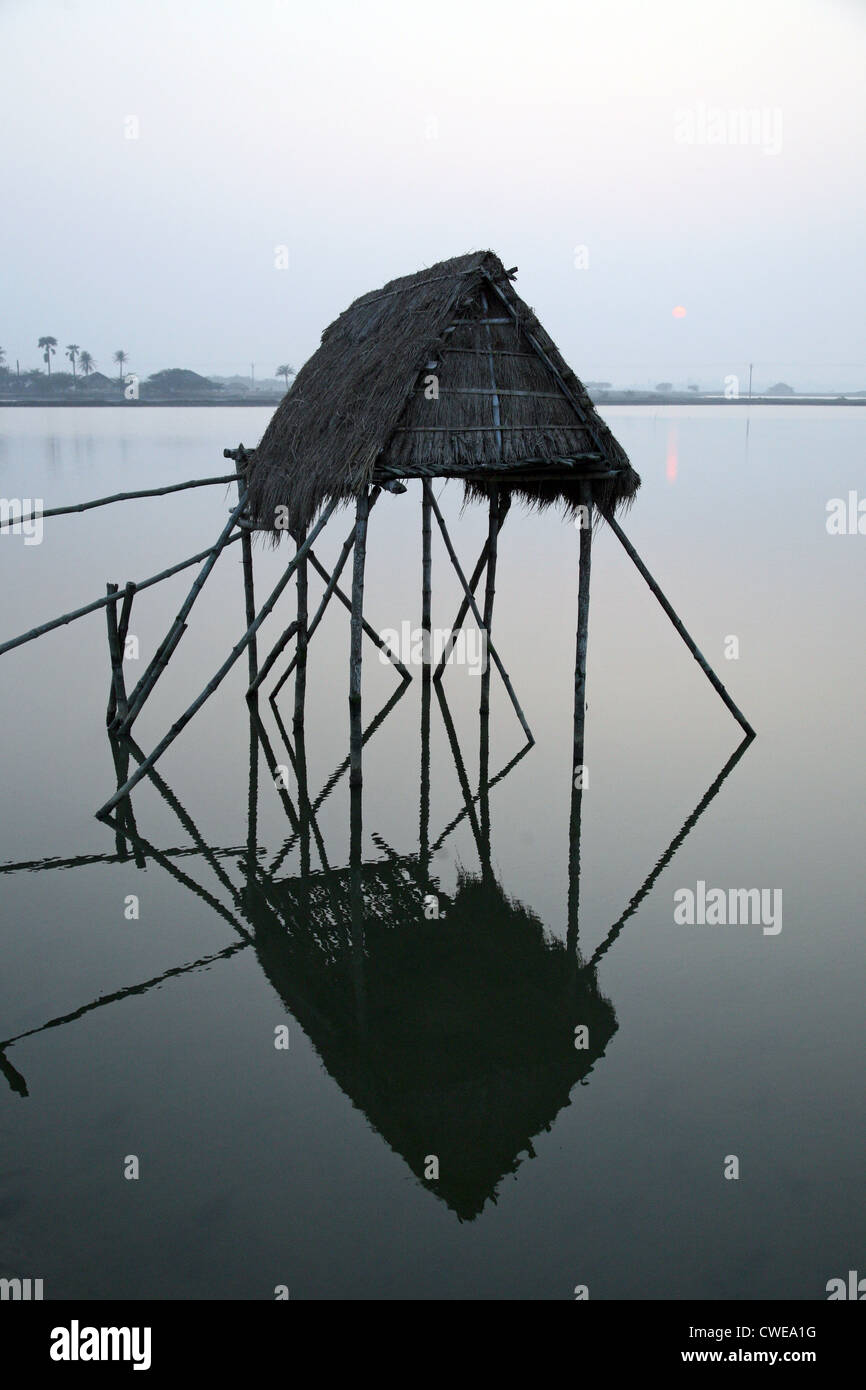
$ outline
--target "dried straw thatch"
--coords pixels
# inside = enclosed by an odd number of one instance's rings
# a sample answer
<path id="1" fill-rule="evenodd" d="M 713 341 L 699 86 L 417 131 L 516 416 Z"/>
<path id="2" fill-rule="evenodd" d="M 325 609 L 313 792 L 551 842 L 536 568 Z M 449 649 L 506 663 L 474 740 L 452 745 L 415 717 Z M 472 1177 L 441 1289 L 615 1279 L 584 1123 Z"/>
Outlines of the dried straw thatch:
<path id="1" fill-rule="evenodd" d="M 513 275 L 492 252 L 482 251 L 445 261 L 359 298 L 324 332 L 320 348 L 304 366 L 271 421 L 250 463 L 250 513 L 258 528 L 273 529 L 279 507 L 287 508 L 289 530 L 304 529 L 329 497 L 349 497 L 366 484 L 417 478 L 458 478 L 470 495 L 482 495 L 501 484 L 539 506 L 562 500 L 572 507 L 582 500 L 583 480 L 592 479 L 592 497 L 604 511 L 632 498 L 640 483 L 624 452 L 596 412 L 586 392 L 528 306 L 516 294 L 510 282 Z"/>

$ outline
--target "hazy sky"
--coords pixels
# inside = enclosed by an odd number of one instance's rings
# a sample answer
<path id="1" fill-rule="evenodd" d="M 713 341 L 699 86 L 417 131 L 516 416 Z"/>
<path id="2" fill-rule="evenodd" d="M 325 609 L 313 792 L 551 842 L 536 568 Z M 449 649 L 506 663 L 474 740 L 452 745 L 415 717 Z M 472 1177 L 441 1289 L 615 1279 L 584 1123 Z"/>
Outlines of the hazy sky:
<path id="1" fill-rule="evenodd" d="M 358 294 L 442 258 L 487 246 L 520 270 L 516 288 L 532 304 L 578 374 L 591 380 L 713 382 L 755 360 L 757 386 L 781 376 L 795 384 L 866 388 L 863 291 L 866 136 L 866 0 L 557 0 L 413 3 L 355 0 L 0 0 L 0 98 L 3 134 L 2 305 L 0 340 L 12 365 L 41 366 L 36 338 L 49 335 L 80 344 L 107 370 L 118 346 L 142 375 L 165 365 L 267 376 L 286 359 L 297 367 L 316 348 L 322 329 Z M 288 269 L 277 269 L 275 247 L 288 247 Z"/>

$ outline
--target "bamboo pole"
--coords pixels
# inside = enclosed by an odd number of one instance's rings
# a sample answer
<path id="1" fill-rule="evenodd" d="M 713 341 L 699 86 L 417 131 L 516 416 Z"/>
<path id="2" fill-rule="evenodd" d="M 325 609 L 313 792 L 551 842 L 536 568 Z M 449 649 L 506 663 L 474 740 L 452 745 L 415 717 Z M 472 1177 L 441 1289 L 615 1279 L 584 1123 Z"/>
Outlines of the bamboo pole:
<path id="1" fill-rule="evenodd" d="M 106 595 L 80 608 L 58 617 L 0 645 L 0 656 L 53 630 L 87 615 L 115 601 L 114 595 Z M 165 580 L 201 561 L 212 553 L 213 547 L 209 548 L 149 578 L 131 586 L 136 593 Z M 230 545 L 241 538 L 239 533 L 227 540 L 226 545 Z"/>
<path id="2" fill-rule="evenodd" d="M 74 505 L 48 509 L 19 517 L 11 517 L 4 521 L 0 521 L 0 529 L 12 525 L 22 524 L 31 520 L 67 514 L 78 513 L 118 502 L 156 496 L 161 496 L 180 491 L 199 487 L 218 485 L 234 481 L 234 475 L 192 480 L 182 483 L 157 488 L 120 493 Z"/>
<path id="3" fill-rule="evenodd" d="M 290 562 L 286 570 L 252 624 L 239 640 L 215 675 L 197 698 L 178 719 L 158 745 L 139 767 L 126 784 L 111 797 L 97 813 L 97 818 L 105 818 L 110 810 L 142 779 L 218 687 L 258 629 L 272 610 L 293 574 L 298 562 L 327 522 L 336 506 L 338 499 L 334 497 L 323 512 L 302 546 Z"/>
<path id="4" fill-rule="evenodd" d="M 125 650 L 125 647 L 134 596 L 136 591 L 136 584 L 127 581 L 124 591 L 124 595 L 118 627 L 118 638 L 122 654 Z"/>
<path id="5" fill-rule="evenodd" d="M 489 504 L 489 523 L 487 553 L 487 566 L 483 622 L 489 637 L 491 631 L 495 591 L 499 521 L 499 491 L 497 487 L 491 494 Z M 489 712 L 490 673 L 489 659 L 485 664 L 482 674 L 481 687 L 480 712 L 482 716 Z"/>
<path id="6" fill-rule="evenodd" d="M 256 696 L 260 687 L 275 663 L 298 629 L 297 620 L 292 620 L 275 644 L 247 691 L 248 698 Z M 275 699 L 279 688 L 279 686 L 272 692 L 271 699 Z M 283 680 L 288 676 L 289 670 L 284 675 Z"/>
<path id="7" fill-rule="evenodd" d="M 299 729 L 303 722 L 306 691 L 307 657 L 308 634 L 307 630 L 308 616 L 308 568 L 306 558 L 298 566 L 296 578 L 297 619 L 296 666 L 294 693 L 293 727 L 297 741 L 299 737 Z M 298 543 L 302 543 L 305 533 L 302 529 L 298 536 Z M 309 833 L 307 832 L 306 842 L 307 848 L 307 857 L 309 860 Z"/>
<path id="8" fill-rule="evenodd" d="M 149 681 L 136 697 L 133 691 L 132 701 L 125 718 L 121 720 L 119 713 L 113 725 L 119 736 L 126 737 L 157 681 L 167 665 L 188 627 L 186 623 L 173 625 L 157 652 L 149 668 Z"/>
<path id="9" fill-rule="evenodd" d="M 489 775 L 490 684 L 491 670 L 489 659 L 485 659 L 481 680 L 479 708 L 479 800 L 482 841 L 488 854 L 482 865 L 482 871 L 485 878 L 491 878 L 490 848 L 491 826 L 490 820 Z M 499 519 L 499 490 L 497 486 L 491 493 L 489 503 L 488 553 L 483 620 L 488 636 L 491 632 L 495 592 Z"/>
<path id="10" fill-rule="evenodd" d="M 432 678 L 438 683 L 442 678 L 449 656 L 454 644 L 456 634 L 462 625 L 469 610 L 469 602 L 464 595 L 445 648 Z M 474 594 L 487 562 L 489 550 L 489 539 L 485 543 L 468 585 Z M 501 498 L 499 530 L 503 527 L 511 504 L 509 495 L 505 493 Z"/>
<path id="11" fill-rule="evenodd" d="M 421 712 L 421 773 L 419 827 L 419 843 L 422 872 L 425 878 L 429 871 L 430 782 L 430 748 L 432 675 L 432 531 L 431 484 L 424 479 L 422 495 L 422 629 L 425 635 L 424 663 L 422 671 Z"/>
<path id="12" fill-rule="evenodd" d="M 582 493 L 587 509 L 586 524 L 580 531 L 578 615 L 577 622 L 574 691 L 572 779 L 570 803 L 569 846 L 569 872 L 567 946 L 571 954 L 577 956 L 579 936 L 580 850 L 582 798 L 584 779 L 586 689 L 593 508 L 589 488 Z"/>
<path id="13" fill-rule="evenodd" d="M 432 491 L 430 482 L 425 479 L 423 483 L 422 512 L 422 629 L 427 634 L 428 645 L 431 633 L 431 611 L 432 589 L 431 575 L 432 569 L 432 507 L 431 503 Z M 425 667 L 430 665 L 430 651 L 428 646 L 425 656 Z"/>
<path id="14" fill-rule="evenodd" d="M 431 493 L 431 503 L 451 560 L 465 593 L 474 617 L 481 630 L 486 632 L 477 604 L 461 567 L 436 500 Z M 510 699 L 523 729 L 528 739 L 534 743 L 534 738 L 515 694 L 506 670 L 488 634 L 487 646 L 488 650 L 488 657 L 492 657 L 502 678 Z"/>
<path id="15" fill-rule="evenodd" d="M 373 627 L 362 616 L 361 623 L 361 629 L 390 660 L 406 683 L 412 680 L 412 674 L 390 649 Z M 310 562 L 322 578 L 328 581 L 330 577 L 313 552 L 309 553 Z M 335 585 L 334 592 L 336 596 L 351 613 L 352 611 L 352 602 L 343 592 L 339 585 Z"/>
<path id="16" fill-rule="evenodd" d="M 120 725 L 120 733 L 127 733 L 140 712 L 167 664 L 187 626 L 187 619 L 196 600 L 227 542 L 246 503 L 245 491 L 230 516 L 194 582 L 166 635 L 129 698 L 129 709 L 126 718 Z"/>
<path id="17" fill-rule="evenodd" d="M 255 617 L 254 579 L 252 547 L 252 537 L 245 528 L 242 537 L 242 565 L 244 581 L 245 605 L 245 614 L 248 628 L 252 623 Z M 245 475 L 246 451 L 236 460 L 238 495 L 239 501 L 246 501 L 246 479 Z M 258 664 L 257 642 L 254 636 L 248 647 L 248 665 L 250 684 L 255 683 Z"/>
<path id="18" fill-rule="evenodd" d="M 117 712 L 125 718 L 127 703 L 122 668 L 122 651 L 119 641 L 117 606 L 115 602 L 106 605 L 106 611 L 108 642 L 111 670 L 110 694 L 106 714 L 106 724 L 110 726 Z M 108 583 L 106 587 L 107 595 L 116 596 L 120 587 L 116 584 Z"/>
<path id="19" fill-rule="evenodd" d="M 352 530 L 343 545 L 335 567 L 329 579 L 325 592 L 308 629 L 307 636 L 308 644 L 324 614 L 354 542 L 355 531 L 353 526 Z M 272 692 L 269 699 L 275 700 L 281 688 L 295 667 L 298 656 L 294 656 Z M 276 647 L 269 657 L 266 665 L 255 684 L 256 690 L 279 654 Z M 378 488 L 371 497 L 371 509 L 378 494 Z M 281 651 L 286 644 L 281 637 L 279 646 Z"/>
<path id="20" fill-rule="evenodd" d="M 350 788 L 360 789 L 362 782 L 362 702 L 361 689 L 362 667 L 363 604 L 367 527 L 369 512 L 369 492 L 364 484 L 356 502 L 356 515 L 351 614 L 349 699 L 350 729 Z"/>
<path id="21" fill-rule="evenodd" d="M 678 616 L 612 514 L 605 512 L 604 518 L 636 566 L 694 658 L 729 710 L 747 735 L 755 736 L 755 731 L 741 712 L 686 630 Z"/>

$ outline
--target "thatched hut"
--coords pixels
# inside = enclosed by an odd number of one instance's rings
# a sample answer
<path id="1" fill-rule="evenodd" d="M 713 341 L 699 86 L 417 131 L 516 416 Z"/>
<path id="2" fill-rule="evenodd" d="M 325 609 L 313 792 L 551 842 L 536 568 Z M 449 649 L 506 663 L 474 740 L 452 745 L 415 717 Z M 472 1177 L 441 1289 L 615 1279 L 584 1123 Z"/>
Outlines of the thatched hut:
<path id="1" fill-rule="evenodd" d="M 587 392 L 511 282 L 514 276 L 492 251 L 481 251 L 444 261 L 360 297 L 324 331 L 320 347 L 300 371 L 256 448 L 249 474 L 249 512 L 256 527 L 273 530 L 278 508 L 285 508 L 284 527 L 300 535 L 328 498 L 355 496 L 365 486 L 387 486 L 407 479 L 458 478 L 470 494 L 485 494 L 501 484 L 534 504 L 545 505 L 561 499 L 572 507 L 583 499 L 582 485 L 591 480 L 594 501 L 604 509 L 633 497 L 640 483 L 625 454 L 595 410 Z"/>

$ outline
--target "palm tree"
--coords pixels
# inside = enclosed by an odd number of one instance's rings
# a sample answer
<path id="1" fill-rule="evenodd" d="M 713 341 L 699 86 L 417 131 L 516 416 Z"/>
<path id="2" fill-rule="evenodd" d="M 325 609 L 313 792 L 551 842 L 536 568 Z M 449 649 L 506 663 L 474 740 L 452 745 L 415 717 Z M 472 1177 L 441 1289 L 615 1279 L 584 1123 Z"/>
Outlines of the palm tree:
<path id="1" fill-rule="evenodd" d="M 57 339 L 52 336 L 46 336 L 38 338 L 38 345 L 43 351 L 43 358 L 47 365 L 47 369 L 49 377 L 51 373 L 51 363 L 50 359 L 54 352 L 57 345 Z"/>
<path id="2" fill-rule="evenodd" d="M 284 364 L 279 366 L 275 370 L 275 375 L 284 377 L 286 382 L 286 386 L 287 392 L 289 387 L 289 376 L 295 376 L 295 369 L 289 364 Z"/>
<path id="3" fill-rule="evenodd" d="M 88 350 L 81 350 L 79 354 L 79 361 L 83 373 L 86 377 L 95 370 L 95 362 Z"/>
<path id="4" fill-rule="evenodd" d="M 128 360 L 128 355 L 124 350 L 120 349 L 114 352 L 113 359 L 118 365 L 119 369 L 119 379 L 122 383 L 123 377 L 123 366 Z"/>
<path id="5" fill-rule="evenodd" d="M 4 367 L 6 356 L 5 349 L 0 346 L 0 368 Z"/>
<path id="6" fill-rule="evenodd" d="M 75 384 L 76 376 L 76 360 L 80 350 L 78 345 L 74 344 L 67 345 L 65 354 L 70 361 L 72 366 L 73 380 L 73 384 Z"/>

